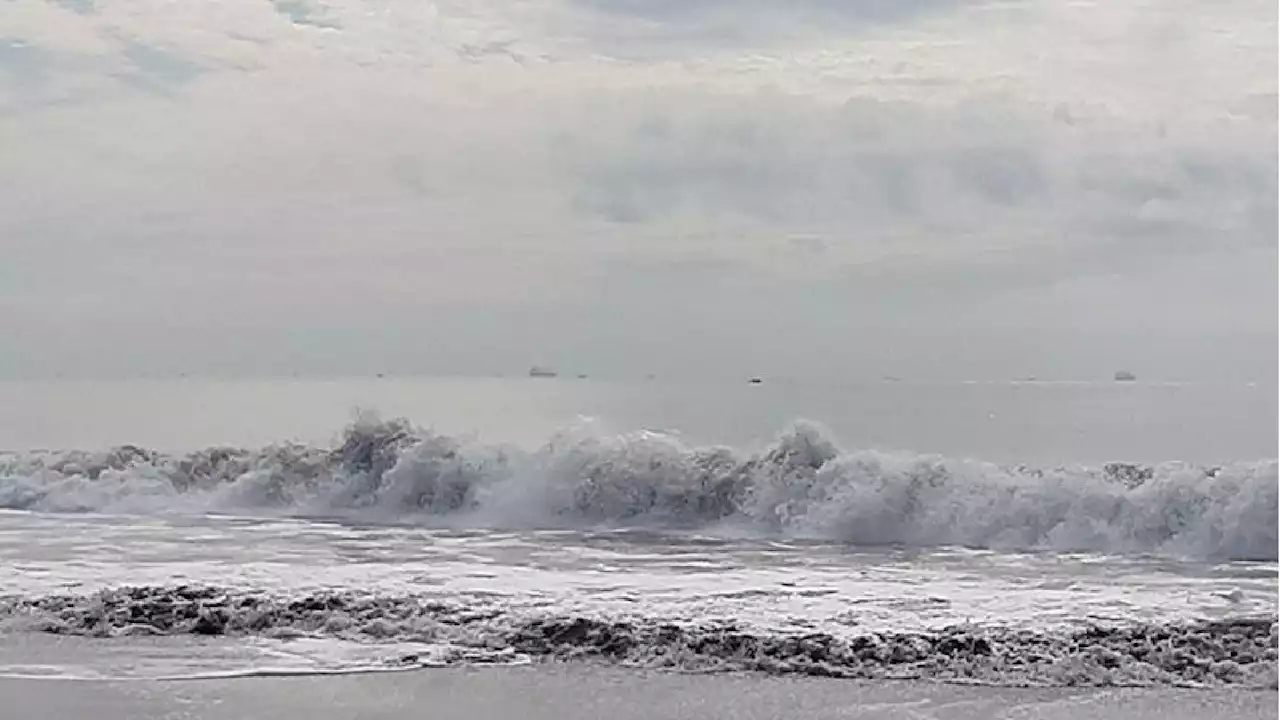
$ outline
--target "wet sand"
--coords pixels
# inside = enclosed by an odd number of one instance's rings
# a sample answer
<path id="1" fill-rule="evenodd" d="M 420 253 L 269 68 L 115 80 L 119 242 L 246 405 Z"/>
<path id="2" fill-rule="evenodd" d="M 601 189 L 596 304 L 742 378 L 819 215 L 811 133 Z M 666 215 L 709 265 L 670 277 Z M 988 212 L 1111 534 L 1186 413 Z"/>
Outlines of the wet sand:
<path id="1" fill-rule="evenodd" d="M 1020 689 L 899 682 L 868 683 L 843 680 L 768 677 L 753 674 L 691 675 L 565 664 L 505 668 L 427 670 L 401 673 L 166 681 L 101 681 L 0 679 L 0 715 L 10 720 L 240 720 L 399 719 L 472 720 L 523 718 L 530 720 L 659 720 L 665 718 L 711 720 L 822 719 L 1055 720 L 1067 718 L 1124 718 L 1130 720 L 1245 720 L 1277 717 L 1276 691 L 1152 689 Z"/>

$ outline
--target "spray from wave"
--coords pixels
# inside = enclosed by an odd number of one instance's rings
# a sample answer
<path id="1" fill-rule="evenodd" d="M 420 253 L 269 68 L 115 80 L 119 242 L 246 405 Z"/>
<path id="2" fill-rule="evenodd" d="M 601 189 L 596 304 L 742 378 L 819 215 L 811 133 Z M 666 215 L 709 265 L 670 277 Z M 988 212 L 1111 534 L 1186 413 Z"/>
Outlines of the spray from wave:
<path id="1" fill-rule="evenodd" d="M 1277 461 L 1240 462 L 1210 469 L 1181 463 L 1040 469 L 919 455 L 840 450 L 820 427 L 799 422 L 759 452 L 689 445 L 672 435 L 650 432 L 607 435 L 588 423 L 560 432 L 538 450 L 490 446 L 417 429 L 406 421 L 363 416 L 347 427 L 333 448 L 287 443 L 254 449 L 213 448 L 175 457 L 127 445 L 104 452 L 75 451 L 0 454 L 0 508 L 54 512 L 232 512 L 347 517 L 352 519 L 515 528 L 605 526 L 728 530 L 864 544 L 951 545 L 997 548 L 1036 548 L 1123 553 L 1165 553 L 1191 557 L 1276 560 L 1277 556 Z"/>

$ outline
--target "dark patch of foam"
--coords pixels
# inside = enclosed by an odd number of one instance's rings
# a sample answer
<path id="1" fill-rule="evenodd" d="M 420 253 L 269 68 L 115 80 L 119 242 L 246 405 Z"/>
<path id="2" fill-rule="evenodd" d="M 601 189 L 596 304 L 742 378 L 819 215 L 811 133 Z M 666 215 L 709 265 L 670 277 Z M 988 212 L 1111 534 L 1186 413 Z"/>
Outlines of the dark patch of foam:
<path id="1" fill-rule="evenodd" d="M 1277 617 L 1239 617 L 1191 622 L 1096 625 L 1074 630 L 1034 631 L 994 627 L 958 626 L 923 632 L 876 632 L 843 636 L 770 632 L 725 622 L 679 623 L 657 618 L 626 621 L 563 615 L 529 615 L 411 596 L 378 597 L 347 592 L 281 597 L 210 587 L 121 587 L 96 594 L 0 598 L 0 617 L 9 628 L 106 638 L 133 634 L 274 636 L 307 635 L 373 642 L 410 640 L 548 659 L 588 659 L 627 665 L 697 671 L 752 671 L 851 678 L 903 678 L 1013 685 L 1196 685 L 1276 688 L 1277 656 Z"/>
<path id="2" fill-rule="evenodd" d="M 0 504 L 1 508 L 58 511 L 232 510 L 450 524 L 469 523 L 512 528 L 588 525 L 710 528 L 725 521 L 760 533 L 861 543 L 1081 550 L 1115 553 L 1165 553 L 1193 557 L 1274 560 L 1277 556 L 1278 463 L 1266 461 L 1207 468 L 1175 463 L 1153 466 L 1113 463 L 1093 468 L 1009 468 L 973 461 L 867 451 L 843 452 L 816 426 L 800 423 L 761 452 L 689 446 L 661 433 L 605 435 L 584 427 L 560 433 L 537 451 L 489 447 L 419 430 L 402 420 L 386 422 L 365 419 L 350 425 L 333 449 L 286 443 L 258 449 L 211 448 L 182 456 L 170 456 L 127 445 L 104 453 L 82 452 L 0 454 Z"/>

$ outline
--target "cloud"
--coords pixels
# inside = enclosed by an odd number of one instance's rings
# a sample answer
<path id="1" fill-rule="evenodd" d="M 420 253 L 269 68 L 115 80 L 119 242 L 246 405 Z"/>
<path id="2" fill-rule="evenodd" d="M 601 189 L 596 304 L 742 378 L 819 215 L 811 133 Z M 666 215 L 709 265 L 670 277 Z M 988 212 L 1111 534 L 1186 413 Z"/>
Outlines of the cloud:
<path id="1" fill-rule="evenodd" d="M 577 5 L 606 12 L 673 23 L 688 23 L 711 17 L 720 17 L 730 14 L 753 18 L 768 17 L 773 13 L 825 21 L 840 19 L 847 22 L 894 22 L 926 12 L 952 9 L 966 0 L 800 0 L 791 4 L 784 10 L 778 10 L 777 4 L 763 0 L 572 0 Z"/>
<path id="2" fill-rule="evenodd" d="M 29 339 L 3 367 L 37 367 L 76 343 L 108 346 L 118 366 L 158 364 L 249 368 L 302 359 L 331 368 L 437 355 L 463 368 L 591 358 L 620 367 L 670 352 L 670 366 L 719 361 L 837 369 L 876 354 L 935 353 L 940 338 L 971 334 L 966 350 L 978 365 L 1004 353 L 1053 361 L 1072 342 L 1163 333 L 1163 340 L 1275 334 L 1271 303 L 1276 246 L 1275 9 L 1250 0 L 1181 7 L 1057 2 L 837 2 L 546 0 L 529 3 L 388 3 L 375 13 L 359 1 L 95 3 L 87 15 L 39 0 L 0 4 L 0 179 L 0 331 Z M 252 338 L 234 352 L 222 347 L 228 337 Z"/>
<path id="3" fill-rule="evenodd" d="M 1212 150 L 1201 137 L 1175 138 L 1134 127 L 1118 136 L 1100 136 L 1060 122 L 1037 106 L 995 101 L 980 106 L 933 106 L 862 99 L 833 107 L 798 97 L 775 94 L 733 98 L 649 93 L 592 108 L 597 123 L 564 140 L 567 173 L 577 178 L 572 201 L 577 212 L 622 225 L 742 222 L 782 232 L 800 230 L 828 238 L 835 249 L 897 244 L 903 252 L 941 258 L 1005 248 L 1109 245 L 1118 241 L 1148 248 L 1156 260 L 1162 252 L 1226 249 L 1274 242 L 1277 163 L 1274 152 L 1257 152 L 1256 147 L 1276 147 L 1271 129 L 1262 124 L 1215 132 Z"/>
<path id="4" fill-rule="evenodd" d="M 625 57 L 702 53 L 743 45 L 766 46 L 781 43 L 793 43 L 816 35 L 826 37 L 863 33 L 880 26 L 910 22 L 932 14 L 950 12 L 966 5 L 984 4 L 967 0 L 803 0 L 784 4 L 764 0 L 570 0 L 571 6 L 586 13 L 576 17 L 575 28 L 592 38 L 604 52 Z"/>
<path id="5" fill-rule="evenodd" d="M 326 18 L 324 8 L 317 3 L 309 2 L 302 0 L 271 0 L 271 4 L 279 14 L 283 16 L 293 24 L 310 26 L 327 29 L 339 29 L 341 25 L 330 19 Z"/>
<path id="6" fill-rule="evenodd" d="M 83 52 L 64 50 L 26 39 L 0 37 L 0 116 L 13 115 L 24 109 L 36 110 L 80 102 L 90 98 L 102 96 L 115 83 L 100 73 L 116 65 L 115 58 L 92 54 L 92 46 Z"/>
<path id="7" fill-rule="evenodd" d="M 94 0 L 48 0 L 53 4 L 57 6 L 79 15 L 91 15 L 95 12 L 96 6 Z"/>
<path id="8" fill-rule="evenodd" d="M 30 93 L 39 90 L 48 82 L 53 70 L 54 58 L 48 52 L 20 40 L 6 39 L 0 42 L 0 72 L 7 79 L 12 91 Z"/>
<path id="9" fill-rule="evenodd" d="M 130 71 L 122 77 L 127 82 L 149 91 L 162 92 L 169 92 L 188 84 L 202 75 L 205 70 L 198 64 L 186 58 L 160 48 L 137 42 L 125 41 L 121 52 L 122 56 L 129 62 Z"/>

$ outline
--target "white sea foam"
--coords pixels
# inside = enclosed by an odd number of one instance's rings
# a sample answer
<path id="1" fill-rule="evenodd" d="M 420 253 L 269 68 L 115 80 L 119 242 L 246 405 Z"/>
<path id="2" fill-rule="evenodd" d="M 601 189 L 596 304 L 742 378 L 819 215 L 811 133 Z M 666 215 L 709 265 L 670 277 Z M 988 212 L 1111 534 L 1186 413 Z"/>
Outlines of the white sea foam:
<path id="1" fill-rule="evenodd" d="M 827 539 L 861 544 L 956 545 L 998 548 L 1044 548 L 1121 553 L 1159 553 L 1208 558 L 1277 558 L 1277 461 L 1243 461 L 1212 468 L 1173 463 L 1151 466 L 1116 464 L 1101 467 L 1011 468 L 977 461 L 866 450 L 844 451 L 816 424 L 799 422 L 761 450 L 692 446 L 673 435 L 648 431 L 611 435 L 589 422 L 561 431 L 536 450 L 493 446 L 418 430 L 406 422 L 365 417 L 348 426 L 334 448 L 287 443 L 254 449 L 212 448 L 176 457 L 127 446 L 104 452 L 68 451 L 0 454 L 0 507 L 55 512 L 234 512 L 264 515 L 319 515 L 427 524 L 518 528 L 655 526 Z"/>
<path id="2" fill-rule="evenodd" d="M 1175 685 L 1275 687 L 1276 627 L 1274 615 L 1188 622 L 1090 624 L 1084 628 L 1033 631 L 994 626 L 959 625 L 918 632 L 871 632 L 854 627 L 835 634 L 808 630 L 769 631 L 732 620 L 681 620 L 659 616 L 620 620 L 593 618 L 564 609 L 527 614 L 516 611 L 475 612 L 470 605 L 412 596 L 382 596 L 351 592 L 318 594 L 288 598 L 216 587 L 154 586 L 121 588 L 90 595 L 0 598 L 0 618 L 16 618 L 40 635 L 108 637 L 128 648 L 140 638 L 240 638 L 251 649 L 272 649 L 271 657 L 237 657 L 210 672 L 207 652 L 182 663 L 197 672 L 165 673 L 162 677 L 229 677 L 238 675 L 364 672 L 453 665 L 516 664 L 535 659 L 588 659 L 625 665 L 699 671 L 753 671 L 866 679 L 903 678 L 1023 685 Z M 18 676 L 49 675 L 56 669 L 27 662 L 0 670 Z M 153 669 L 149 659 L 135 670 Z"/>

